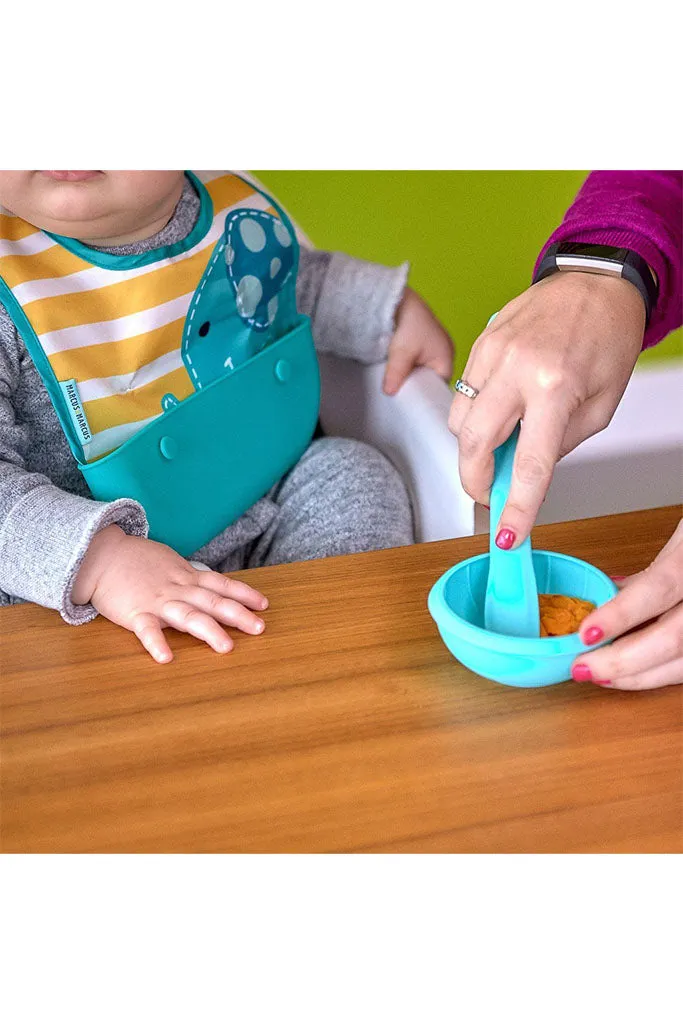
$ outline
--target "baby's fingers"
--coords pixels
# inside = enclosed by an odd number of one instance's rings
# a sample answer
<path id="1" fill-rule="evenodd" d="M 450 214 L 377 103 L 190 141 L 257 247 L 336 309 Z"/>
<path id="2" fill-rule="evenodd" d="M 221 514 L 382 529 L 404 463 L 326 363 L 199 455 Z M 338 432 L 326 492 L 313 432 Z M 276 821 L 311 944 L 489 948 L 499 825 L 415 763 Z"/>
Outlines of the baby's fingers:
<path id="1" fill-rule="evenodd" d="M 389 349 L 388 357 L 383 384 L 384 392 L 388 395 L 396 394 L 409 375 L 416 363 L 416 355 L 413 351 L 396 346 Z"/>
<path id="2" fill-rule="evenodd" d="M 252 611 L 238 601 L 224 597 L 212 590 L 198 586 L 183 588 L 182 597 L 183 602 L 191 605 L 221 622 L 237 628 L 246 633 L 259 634 L 265 629 L 265 622 Z"/>
<path id="3" fill-rule="evenodd" d="M 197 607 L 185 601 L 174 600 L 165 602 L 161 611 L 165 621 L 171 626 L 182 632 L 186 632 L 207 644 L 218 653 L 226 653 L 233 649 L 233 643 L 229 636 L 212 616 L 201 611 Z"/>
<path id="4" fill-rule="evenodd" d="M 240 581 L 234 580 L 215 572 L 203 572 L 198 579 L 198 585 L 223 597 L 229 598 L 254 611 L 264 611 L 268 606 L 268 601 L 266 597 L 254 588 Z"/>
<path id="5" fill-rule="evenodd" d="M 131 625 L 131 629 L 138 638 L 145 649 L 158 663 L 169 663 L 173 658 L 173 654 L 165 638 L 159 619 L 151 613 L 140 613 L 134 619 Z"/>

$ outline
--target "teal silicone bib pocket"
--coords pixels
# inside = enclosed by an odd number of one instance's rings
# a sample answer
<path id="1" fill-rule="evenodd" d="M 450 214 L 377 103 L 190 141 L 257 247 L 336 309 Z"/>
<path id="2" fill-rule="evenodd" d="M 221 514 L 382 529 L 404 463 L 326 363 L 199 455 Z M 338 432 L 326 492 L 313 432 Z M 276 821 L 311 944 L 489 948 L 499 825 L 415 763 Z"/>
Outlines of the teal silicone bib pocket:
<path id="1" fill-rule="evenodd" d="M 195 393 L 160 416 L 110 455 L 80 467 L 94 497 L 107 502 L 126 496 L 139 501 L 148 516 L 150 538 L 167 544 L 184 556 L 190 555 L 227 527 L 260 498 L 295 464 L 310 443 L 318 418 L 320 395 L 319 370 L 308 318 L 301 318 L 295 329 L 226 376 Z"/>

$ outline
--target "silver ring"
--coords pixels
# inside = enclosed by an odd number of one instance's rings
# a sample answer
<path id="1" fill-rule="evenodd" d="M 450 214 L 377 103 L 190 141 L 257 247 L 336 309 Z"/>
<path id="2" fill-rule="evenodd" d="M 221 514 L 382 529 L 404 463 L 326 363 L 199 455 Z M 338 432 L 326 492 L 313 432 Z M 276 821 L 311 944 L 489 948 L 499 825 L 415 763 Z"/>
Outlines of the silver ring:
<path id="1" fill-rule="evenodd" d="M 472 386 L 463 379 L 458 379 L 455 384 L 454 389 L 457 392 L 462 394 L 471 399 L 476 398 L 480 390 Z"/>

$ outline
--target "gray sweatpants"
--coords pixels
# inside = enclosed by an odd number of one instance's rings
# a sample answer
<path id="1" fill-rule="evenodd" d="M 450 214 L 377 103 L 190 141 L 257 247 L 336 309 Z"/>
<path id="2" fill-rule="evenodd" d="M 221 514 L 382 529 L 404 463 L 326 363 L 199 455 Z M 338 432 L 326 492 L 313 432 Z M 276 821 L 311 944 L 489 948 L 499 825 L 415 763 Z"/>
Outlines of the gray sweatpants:
<path id="1" fill-rule="evenodd" d="M 194 556 L 222 572 L 405 545 L 413 542 L 412 512 L 405 485 L 399 473 L 383 455 L 367 444 L 349 439 L 326 437 L 313 442 L 296 465 L 254 509 L 255 516 L 253 532 L 257 535 L 247 540 L 216 565 L 205 550 Z"/>

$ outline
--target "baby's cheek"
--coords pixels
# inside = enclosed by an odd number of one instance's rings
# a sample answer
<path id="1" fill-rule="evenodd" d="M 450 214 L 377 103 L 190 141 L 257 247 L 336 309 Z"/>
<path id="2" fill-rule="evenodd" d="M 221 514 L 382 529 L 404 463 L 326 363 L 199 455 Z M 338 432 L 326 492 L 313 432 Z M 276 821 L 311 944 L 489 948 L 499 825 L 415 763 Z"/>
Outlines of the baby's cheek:
<path id="1" fill-rule="evenodd" d="M 103 171 L 103 182 L 115 197 L 130 208 L 150 206 L 162 202 L 176 190 L 182 190 L 184 171 Z"/>
<path id="2" fill-rule="evenodd" d="M 30 187 L 34 172 L 28 171 L 0 171 L 0 206 L 26 219 L 25 215 L 22 211 L 30 208 Z"/>

